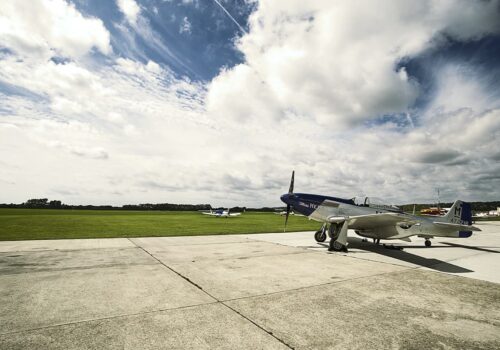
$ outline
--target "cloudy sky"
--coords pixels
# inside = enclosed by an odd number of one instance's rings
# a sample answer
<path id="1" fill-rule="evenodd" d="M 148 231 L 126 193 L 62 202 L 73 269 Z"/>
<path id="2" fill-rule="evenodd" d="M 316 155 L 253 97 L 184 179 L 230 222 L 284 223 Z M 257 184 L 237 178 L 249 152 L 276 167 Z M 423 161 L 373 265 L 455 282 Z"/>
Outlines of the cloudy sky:
<path id="1" fill-rule="evenodd" d="M 29 198 L 49 197 L 71 204 L 115 204 L 158 202 L 251 206 L 280 205 L 279 195 L 287 191 L 291 170 L 296 169 L 295 191 L 345 196 L 368 195 L 382 197 L 393 203 L 433 202 L 439 187 L 442 200 L 500 200 L 500 1 L 443 0 L 439 1 L 391 0 L 382 1 L 222 0 L 3 0 L 0 5 L 0 203 L 22 202 Z"/>

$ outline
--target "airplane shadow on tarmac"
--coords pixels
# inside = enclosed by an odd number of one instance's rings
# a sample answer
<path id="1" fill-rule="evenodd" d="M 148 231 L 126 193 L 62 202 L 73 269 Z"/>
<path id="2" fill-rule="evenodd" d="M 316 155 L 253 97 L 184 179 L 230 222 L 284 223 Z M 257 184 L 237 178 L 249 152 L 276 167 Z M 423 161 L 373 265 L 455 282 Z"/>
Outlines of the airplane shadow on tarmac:
<path id="1" fill-rule="evenodd" d="M 456 248 L 452 246 L 442 246 L 432 247 L 396 245 L 388 244 L 387 243 L 385 248 L 382 244 L 376 245 L 370 242 L 363 242 L 362 239 L 354 237 L 348 237 L 349 248 L 350 250 L 348 254 L 355 256 L 356 252 L 351 249 L 358 249 L 390 257 L 398 260 L 428 268 L 441 272 L 452 273 L 464 273 L 475 272 L 473 271 L 445 261 L 433 258 L 426 258 L 415 254 L 409 253 L 398 248 L 418 248 L 429 249 Z M 328 248 L 328 243 L 317 243 Z"/>

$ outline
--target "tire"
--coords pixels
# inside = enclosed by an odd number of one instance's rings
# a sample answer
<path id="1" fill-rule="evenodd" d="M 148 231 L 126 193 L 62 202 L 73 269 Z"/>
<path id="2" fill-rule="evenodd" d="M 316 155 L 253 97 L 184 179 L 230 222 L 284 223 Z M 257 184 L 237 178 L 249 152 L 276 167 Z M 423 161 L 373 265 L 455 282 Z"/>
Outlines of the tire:
<path id="1" fill-rule="evenodd" d="M 331 239 L 335 241 L 338 239 L 342 226 L 343 225 L 339 225 L 331 224 L 329 228 L 328 229 L 328 234 Z"/>
<path id="2" fill-rule="evenodd" d="M 347 252 L 347 248 L 343 245 L 335 240 L 331 240 L 329 246 L 329 251 L 334 251 L 338 252 L 342 251 Z"/>
<path id="3" fill-rule="evenodd" d="M 326 233 L 325 233 L 321 230 L 318 231 L 317 230 L 314 236 L 315 240 L 320 243 L 325 241 L 326 239 Z"/>
<path id="4" fill-rule="evenodd" d="M 426 240 L 425 242 L 425 246 L 428 247 L 429 247 L 433 244 L 432 243 L 430 240 Z"/>

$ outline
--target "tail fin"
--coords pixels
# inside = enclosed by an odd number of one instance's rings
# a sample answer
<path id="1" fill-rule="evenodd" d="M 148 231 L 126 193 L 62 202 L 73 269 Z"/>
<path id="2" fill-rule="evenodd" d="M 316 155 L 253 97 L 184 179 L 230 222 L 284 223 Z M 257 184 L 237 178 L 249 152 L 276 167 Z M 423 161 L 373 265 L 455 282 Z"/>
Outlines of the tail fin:
<path id="1" fill-rule="evenodd" d="M 456 200 L 448 213 L 444 217 L 444 221 L 447 222 L 464 225 L 472 225 L 472 212 L 470 203 L 459 201 L 461 200 Z"/>

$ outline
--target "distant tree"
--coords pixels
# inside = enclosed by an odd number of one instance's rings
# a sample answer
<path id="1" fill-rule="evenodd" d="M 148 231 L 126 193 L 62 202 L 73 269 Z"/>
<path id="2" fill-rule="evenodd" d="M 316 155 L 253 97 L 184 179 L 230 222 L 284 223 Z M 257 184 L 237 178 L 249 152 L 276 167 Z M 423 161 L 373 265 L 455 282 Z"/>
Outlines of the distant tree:
<path id="1" fill-rule="evenodd" d="M 51 200 L 48 204 L 50 208 L 58 209 L 62 208 L 62 202 L 58 200 Z"/>
<path id="2" fill-rule="evenodd" d="M 145 203 L 147 204 L 129 205 L 123 205 L 122 208 L 124 210 L 152 210 L 175 211 L 190 211 L 207 210 L 211 210 L 211 206 L 208 204 L 199 204 L 195 205 L 187 204 L 177 204 L 163 203 L 155 204 Z"/>
<path id="3" fill-rule="evenodd" d="M 48 200 L 47 198 L 44 198 L 40 199 L 28 199 L 24 205 L 25 206 L 29 208 L 44 208 L 48 206 Z"/>

